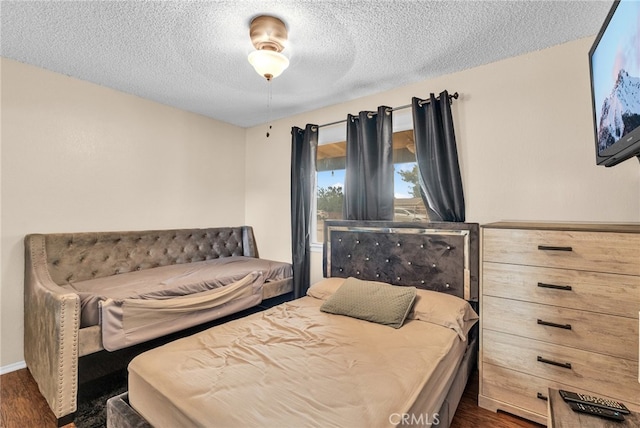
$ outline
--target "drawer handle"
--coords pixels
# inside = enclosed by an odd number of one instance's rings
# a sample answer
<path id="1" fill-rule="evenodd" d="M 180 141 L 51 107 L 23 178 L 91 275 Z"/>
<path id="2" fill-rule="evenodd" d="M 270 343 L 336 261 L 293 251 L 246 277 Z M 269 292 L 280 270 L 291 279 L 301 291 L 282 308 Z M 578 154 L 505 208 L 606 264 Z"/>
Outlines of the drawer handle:
<path id="1" fill-rule="evenodd" d="M 560 324 L 546 321 L 539 319 L 537 319 L 537 324 L 542 325 L 554 327 L 564 329 L 571 330 L 572 328 L 571 324 Z"/>
<path id="2" fill-rule="evenodd" d="M 563 363 L 551 360 L 546 359 L 540 356 L 537 356 L 537 361 L 540 362 L 547 364 L 553 365 L 564 368 L 569 369 L 571 369 L 571 363 Z"/>
<path id="3" fill-rule="evenodd" d="M 570 291 L 572 290 L 572 286 L 568 286 L 560 285 L 549 284 L 538 282 L 537 286 L 543 288 L 548 288 L 553 289 Z"/>
<path id="4" fill-rule="evenodd" d="M 572 251 L 572 247 L 568 246 L 552 246 L 538 245 L 538 250 L 549 251 L 565 251 L 569 252 Z"/>
<path id="5" fill-rule="evenodd" d="M 548 397 L 544 396 L 542 393 L 538 392 L 537 394 L 537 398 L 545 401 L 548 401 Z"/>

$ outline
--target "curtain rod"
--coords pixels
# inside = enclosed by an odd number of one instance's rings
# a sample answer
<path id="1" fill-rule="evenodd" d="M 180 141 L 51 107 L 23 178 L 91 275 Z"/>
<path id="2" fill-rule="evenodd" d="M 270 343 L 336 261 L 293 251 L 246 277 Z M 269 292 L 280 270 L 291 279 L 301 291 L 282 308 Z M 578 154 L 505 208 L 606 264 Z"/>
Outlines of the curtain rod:
<path id="1" fill-rule="evenodd" d="M 348 120 L 346 119 L 328 123 L 320 125 L 318 125 L 318 128 L 327 127 L 325 126 L 330 126 L 346 122 Z M 413 105 L 411 104 L 401 106 L 392 108 L 391 111 L 395 111 L 400 110 L 411 107 Z M 449 101 L 452 102 L 452 99 L 456 99 L 460 98 L 458 92 L 453 93 L 455 94 L 448 95 Z M 425 100 L 419 103 L 422 105 L 430 103 L 430 100 Z M 437 100 L 440 97 L 436 97 Z"/>

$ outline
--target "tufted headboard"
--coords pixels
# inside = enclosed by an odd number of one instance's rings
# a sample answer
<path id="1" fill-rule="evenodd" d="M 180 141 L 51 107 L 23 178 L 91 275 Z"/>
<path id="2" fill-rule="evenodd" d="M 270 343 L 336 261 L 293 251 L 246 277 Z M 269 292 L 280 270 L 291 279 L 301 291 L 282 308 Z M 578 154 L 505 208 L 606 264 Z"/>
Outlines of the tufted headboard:
<path id="1" fill-rule="evenodd" d="M 247 226 L 198 229 L 151 230 L 143 231 L 36 234 L 27 235 L 28 246 L 44 246 L 48 271 L 53 281 L 60 285 L 73 281 L 79 281 L 109 276 L 122 273 L 162 266 L 207 260 L 221 257 L 238 256 L 259 257 L 252 228 Z"/>
<path id="2" fill-rule="evenodd" d="M 451 223 L 447 222 L 425 223 L 401 223 L 381 221 L 325 221 L 324 237 L 323 272 L 325 277 L 352 277 L 444 292 L 472 301 L 477 301 L 479 285 L 479 226 L 475 223 Z"/>

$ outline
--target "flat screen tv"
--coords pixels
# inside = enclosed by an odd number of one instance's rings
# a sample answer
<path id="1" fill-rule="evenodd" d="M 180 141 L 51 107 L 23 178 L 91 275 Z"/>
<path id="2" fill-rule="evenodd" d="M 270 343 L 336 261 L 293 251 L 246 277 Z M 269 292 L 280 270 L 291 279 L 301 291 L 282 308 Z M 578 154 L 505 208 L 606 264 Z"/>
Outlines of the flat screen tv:
<path id="1" fill-rule="evenodd" d="M 615 1 L 589 52 L 592 103 L 595 135 L 596 161 L 597 165 L 613 166 L 633 157 L 640 159 L 640 0 L 620 0 Z"/>

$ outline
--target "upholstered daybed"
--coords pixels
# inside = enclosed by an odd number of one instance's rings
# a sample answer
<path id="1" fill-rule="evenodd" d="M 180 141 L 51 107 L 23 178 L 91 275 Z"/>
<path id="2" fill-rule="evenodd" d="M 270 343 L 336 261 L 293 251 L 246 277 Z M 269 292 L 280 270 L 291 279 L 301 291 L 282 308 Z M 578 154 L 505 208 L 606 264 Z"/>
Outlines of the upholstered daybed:
<path id="1" fill-rule="evenodd" d="M 260 259 L 251 226 L 221 228 L 54 234 L 32 234 L 25 237 L 25 322 L 24 345 L 25 361 L 41 392 L 61 424 L 68 423 L 76 410 L 78 382 L 78 358 L 104 349 L 114 351 L 229 315 L 258 304 L 263 300 L 288 293 L 293 289 L 291 264 Z"/>

